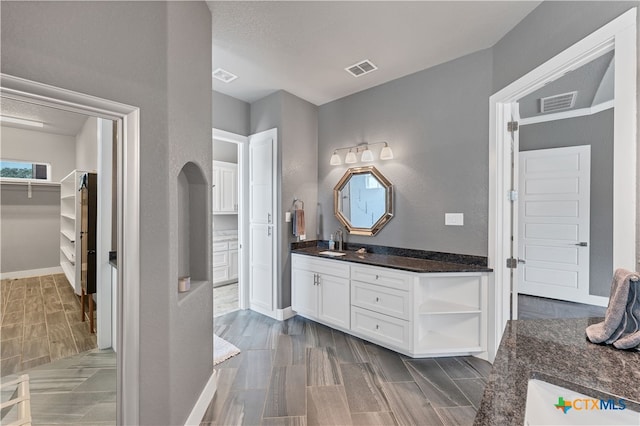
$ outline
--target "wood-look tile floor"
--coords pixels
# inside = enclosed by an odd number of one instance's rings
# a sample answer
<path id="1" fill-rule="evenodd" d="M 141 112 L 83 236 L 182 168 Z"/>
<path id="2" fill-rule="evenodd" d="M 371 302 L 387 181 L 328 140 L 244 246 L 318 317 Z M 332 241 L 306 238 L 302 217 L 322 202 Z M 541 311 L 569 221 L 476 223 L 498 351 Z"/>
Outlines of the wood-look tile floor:
<path id="1" fill-rule="evenodd" d="M 73 425 L 83 426 L 96 425 L 116 425 L 116 356 L 112 350 L 100 350 L 96 349 L 39 366 L 19 373 L 29 375 L 32 425 Z M 0 420 L 0 424 L 9 423 L 18 417 L 14 409 L 7 413 L 2 413 L 4 417 Z M 5 389 L 0 395 L 3 402 L 9 399 L 14 389 Z M 3 377 L 3 381 L 7 382 L 17 377 L 17 374 Z"/>
<path id="2" fill-rule="evenodd" d="M 217 317 L 239 309 L 238 290 L 238 282 L 230 284 L 213 288 L 213 305 L 214 317 Z"/>
<path id="3" fill-rule="evenodd" d="M 43 276 L 9 280 L 2 280 L 0 286 L 0 376 L 4 376 L 96 348 L 96 335 L 90 333 L 88 323 L 82 321 L 81 307 L 79 299 L 63 273 Z"/>
<path id="4" fill-rule="evenodd" d="M 472 424 L 491 366 L 488 362 L 472 357 L 456 357 L 425 359 L 412 359 L 298 316 L 281 322 L 250 311 L 237 311 L 215 318 L 214 332 L 240 348 L 240 354 L 216 366 L 218 373 L 217 391 L 202 421 L 202 425 L 233 425 L 237 424 L 262 425 L 459 425 Z"/>

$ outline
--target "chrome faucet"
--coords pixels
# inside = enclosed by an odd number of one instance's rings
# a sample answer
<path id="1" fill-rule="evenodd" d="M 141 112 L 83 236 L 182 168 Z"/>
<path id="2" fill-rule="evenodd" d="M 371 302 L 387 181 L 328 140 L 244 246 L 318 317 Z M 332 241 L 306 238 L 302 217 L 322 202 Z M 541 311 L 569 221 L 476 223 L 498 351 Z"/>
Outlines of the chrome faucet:
<path id="1" fill-rule="evenodd" d="M 337 229 L 335 235 L 336 233 L 336 239 L 338 242 L 338 251 L 343 251 L 343 242 L 344 238 L 343 231 L 342 229 Z"/>

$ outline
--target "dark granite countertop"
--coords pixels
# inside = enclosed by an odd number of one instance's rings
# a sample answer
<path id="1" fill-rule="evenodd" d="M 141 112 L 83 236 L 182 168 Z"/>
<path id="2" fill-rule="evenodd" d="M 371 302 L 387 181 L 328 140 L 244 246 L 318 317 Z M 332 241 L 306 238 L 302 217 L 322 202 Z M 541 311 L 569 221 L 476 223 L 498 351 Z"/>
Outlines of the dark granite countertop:
<path id="1" fill-rule="evenodd" d="M 609 346 L 593 344 L 586 340 L 585 330 L 588 325 L 601 322 L 604 318 L 582 318 L 574 319 L 518 320 L 508 323 L 495 359 L 474 425 L 523 425 L 524 421 L 528 382 L 533 377 L 599 399 L 609 399 L 610 395 L 627 400 L 633 407 L 640 399 L 640 353 L 636 351 L 622 351 Z"/>
<path id="2" fill-rule="evenodd" d="M 397 248 L 390 247 L 358 244 L 354 245 L 345 244 L 343 252 L 347 255 L 337 257 L 319 254 L 320 252 L 328 250 L 328 243 L 324 241 L 310 241 L 301 243 L 293 243 L 291 249 L 292 253 L 296 253 L 341 261 L 345 261 L 402 270 L 421 273 L 491 272 L 493 270 L 488 268 L 486 258 L 475 256 Z M 367 252 L 361 255 L 355 252 L 360 248 L 365 248 Z"/>

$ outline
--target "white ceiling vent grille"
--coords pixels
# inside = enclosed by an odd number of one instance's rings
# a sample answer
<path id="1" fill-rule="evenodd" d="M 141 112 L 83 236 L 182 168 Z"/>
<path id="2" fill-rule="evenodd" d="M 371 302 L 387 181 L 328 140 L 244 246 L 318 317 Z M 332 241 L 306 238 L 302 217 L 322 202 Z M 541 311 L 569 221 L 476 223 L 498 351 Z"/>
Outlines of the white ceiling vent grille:
<path id="1" fill-rule="evenodd" d="M 234 80 L 238 78 L 239 77 L 221 68 L 217 68 L 217 69 L 213 71 L 213 77 L 225 83 L 229 83 Z"/>
<path id="2" fill-rule="evenodd" d="M 569 109 L 574 107 L 577 95 L 577 91 L 567 92 L 569 93 L 560 94 L 542 98 L 540 100 L 540 112 L 543 113 L 559 111 Z"/>
<path id="3" fill-rule="evenodd" d="M 373 63 L 368 60 L 364 60 L 356 64 L 346 67 L 345 70 L 355 77 L 359 77 L 363 75 L 371 72 L 377 70 L 377 67 Z"/>

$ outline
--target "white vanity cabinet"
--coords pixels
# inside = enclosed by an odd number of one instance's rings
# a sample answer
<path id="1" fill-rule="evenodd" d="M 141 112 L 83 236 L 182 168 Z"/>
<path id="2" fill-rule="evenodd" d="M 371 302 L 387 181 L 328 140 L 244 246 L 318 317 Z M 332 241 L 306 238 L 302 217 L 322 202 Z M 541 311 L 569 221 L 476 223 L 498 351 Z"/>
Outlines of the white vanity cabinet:
<path id="1" fill-rule="evenodd" d="M 238 277 L 238 242 L 237 237 L 224 236 L 218 237 L 213 236 L 213 257 L 212 261 L 213 273 L 213 285 L 217 286 L 237 281 Z"/>
<path id="2" fill-rule="evenodd" d="M 349 280 L 349 264 L 302 255 L 292 254 L 292 309 L 302 316 L 347 331 L 350 327 Z"/>
<path id="3" fill-rule="evenodd" d="M 356 336 L 413 357 L 425 357 L 470 354 L 483 356 L 487 347 L 487 288 L 488 276 L 486 272 L 417 273 L 344 261 L 327 259 L 293 253 L 292 258 L 292 307 L 298 314 L 344 330 Z"/>

